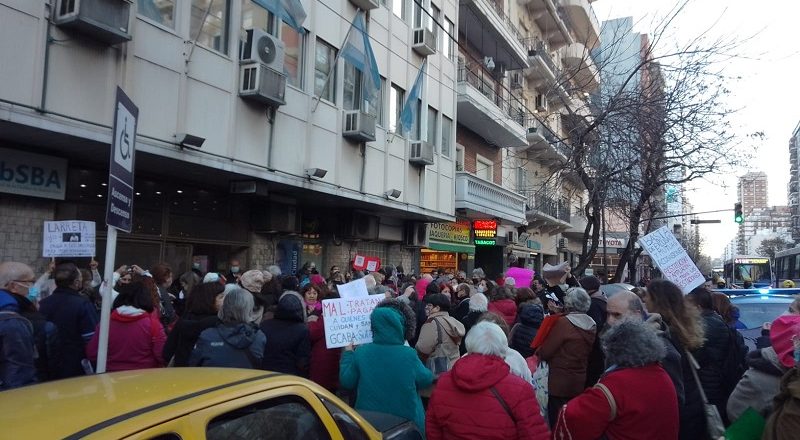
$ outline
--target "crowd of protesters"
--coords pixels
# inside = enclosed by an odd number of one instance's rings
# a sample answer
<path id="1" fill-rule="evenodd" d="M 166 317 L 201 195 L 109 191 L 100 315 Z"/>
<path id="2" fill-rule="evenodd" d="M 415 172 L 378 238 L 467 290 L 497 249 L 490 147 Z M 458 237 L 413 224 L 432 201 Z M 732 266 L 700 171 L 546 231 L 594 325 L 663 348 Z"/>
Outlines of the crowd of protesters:
<path id="1" fill-rule="evenodd" d="M 308 378 L 350 402 L 357 409 L 389 413 L 413 421 L 428 439 L 600 439 L 704 439 L 718 436 L 709 406 L 719 414 L 719 425 L 730 425 L 750 409 L 769 419 L 765 433 L 777 439 L 798 431 L 800 301 L 772 323 L 754 352 L 747 353 L 729 297 L 702 286 L 685 295 L 674 283 L 657 278 L 635 292 L 624 291 L 607 298 L 595 276 L 574 277 L 566 263 L 551 265 L 529 280 L 510 271 L 492 279 L 482 271 L 447 273 L 441 270 L 419 276 L 403 274 L 403 267 L 388 266 L 368 274 L 331 267 L 325 277 L 309 262 L 294 274 L 283 274 L 278 266 L 242 271 L 238 260 L 231 260 L 226 273 L 202 273 L 198 264 L 188 272 L 175 275 L 166 263 L 146 269 L 125 265 L 114 271 L 106 371 L 169 367 L 205 366 L 262 369 Z M 67 261 L 51 264 L 40 278 L 25 263 L 0 263 L 0 390 L 46 381 L 92 373 L 98 354 L 101 277 L 93 260 L 87 270 Z M 321 301 L 338 297 L 338 285 L 363 277 L 369 294 L 386 297 L 371 314 L 373 342 L 356 347 L 327 349 Z"/>

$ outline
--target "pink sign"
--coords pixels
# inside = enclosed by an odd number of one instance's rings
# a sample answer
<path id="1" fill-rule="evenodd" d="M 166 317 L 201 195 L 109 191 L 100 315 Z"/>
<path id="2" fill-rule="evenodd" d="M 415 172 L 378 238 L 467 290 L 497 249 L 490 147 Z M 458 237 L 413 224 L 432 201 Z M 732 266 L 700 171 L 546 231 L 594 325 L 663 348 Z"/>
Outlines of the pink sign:
<path id="1" fill-rule="evenodd" d="M 509 267 L 506 272 L 506 277 L 510 277 L 514 279 L 516 284 L 515 285 L 516 288 L 520 288 L 524 287 L 529 288 L 533 279 L 535 273 L 532 269 L 513 267 Z"/>

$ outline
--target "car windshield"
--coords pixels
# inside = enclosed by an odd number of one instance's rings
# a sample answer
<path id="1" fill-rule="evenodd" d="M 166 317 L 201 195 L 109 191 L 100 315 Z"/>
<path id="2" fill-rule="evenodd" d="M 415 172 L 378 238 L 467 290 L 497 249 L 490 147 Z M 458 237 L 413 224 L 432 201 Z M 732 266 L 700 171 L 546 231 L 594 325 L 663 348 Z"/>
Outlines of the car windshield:
<path id="1" fill-rule="evenodd" d="M 766 322 L 772 322 L 779 316 L 788 311 L 789 303 L 783 302 L 768 302 L 755 302 L 739 303 L 733 302 L 740 312 L 740 316 L 739 320 L 749 329 L 761 327 Z"/>

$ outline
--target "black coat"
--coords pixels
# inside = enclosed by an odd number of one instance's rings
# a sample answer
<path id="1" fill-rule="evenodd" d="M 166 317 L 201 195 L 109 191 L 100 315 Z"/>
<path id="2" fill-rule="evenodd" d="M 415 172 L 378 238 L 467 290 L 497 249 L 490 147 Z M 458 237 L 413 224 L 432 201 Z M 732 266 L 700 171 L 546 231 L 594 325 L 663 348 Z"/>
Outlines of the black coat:
<path id="1" fill-rule="evenodd" d="M 163 351 L 163 358 L 167 363 L 174 358 L 173 365 L 176 367 L 183 367 L 188 366 L 190 355 L 201 333 L 206 329 L 215 327 L 219 321 L 217 315 L 196 315 L 188 314 L 178 320 L 172 330 L 168 335 Z"/>
<path id="2" fill-rule="evenodd" d="M 464 317 L 466 317 L 469 312 L 469 298 L 465 298 L 459 302 L 457 306 L 450 311 L 450 315 L 459 321 L 462 321 Z"/>
<path id="3" fill-rule="evenodd" d="M 600 338 L 595 338 L 592 349 L 589 356 L 587 368 L 587 376 L 585 385 L 587 388 L 595 385 L 605 370 L 605 358 L 600 343 Z M 604 295 L 591 297 L 591 304 L 587 314 L 595 321 L 598 332 L 602 331 L 606 323 L 607 317 L 607 299 Z"/>
<path id="4" fill-rule="evenodd" d="M 676 351 L 681 354 L 680 367 L 680 375 L 683 379 L 684 404 L 679 406 L 679 419 L 680 423 L 679 434 L 679 440 L 702 440 L 707 438 L 706 434 L 706 424 L 702 401 L 699 389 L 692 373 L 692 367 L 688 357 L 685 353 L 684 347 L 677 337 L 673 335 L 668 337 Z M 673 377 L 669 371 L 670 377 Z"/>
<path id="5" fill-rule="evenodd" d="M 510 343 L 510 348 L 516 350 L 525 358 L 532 356 L 534 352 L 530 345 L 536 336 L 539 328 L 544 318 L 544 311 L 541 306 L 532 304 L 522 304 L 518 313 L 519 322 L 515 324 L 511 332 Z"/>
<path id="6" fill-rule="evenodd" d="M 262 369 L 290 374 L 308 378 L 311 349 L 310 335 L 305 320 L 304 302 L 300 298 L 298 294 L 286 293 L 279 299 L 274 319 L 266 320 L 261 323 L 261 330 L 265 334 L 267 341 L 262 363 Z"/>
<path id="7" fill-rule="evenodd" d="M 29 320 L 32 325 L 37 357 L 33 360 L 36 368 L 36 375 L 39 382 L 51 380 L 56 378 L 62 362 L 62 350 L 57 327 L 51 322 L 47 321 L 45 317 L 37 310 L 35 306 L 28 298 L 18 295 L 10 295 L 17 301 L 20 315 Z"/>
<path id="8" fill-rule="evenodd" d="M 62 347 L 62 364 L 55 378 L 65 378 L 85 375 L 81 362 L 85 357 L 85 345 L 93 337 L 98 321 L 97 313 L 93 304 L 78 292 L 71 289 L 57 288 L 51 295 L 41 301 L 40 306 L 40 311 L 47 321 L 52 322 L 57 328 Z"/>
<path id="9" fill-rule="evenodd" d="M 719 315 L 712 311 L 703 311 L 702 316 L 705 333 L 705 341 L 702 347 L 693 354 L 700 365 L 699 376 L 709 402 L 719 407 L 722 415 L 725 410 L 725 403 L 732 387 L 726 383 L 723 372 L 729 346 L 730 330 Z"/>
<path id="10" fill-rule="evenodd" d="M 465 330 L 465 335 L 467 335 L 469 331 L 478 321 L 478 320 L 482 314 L 487 312 L 483 311 L 470 311 L 461 321 L 464 326 Z M 466 351 L 465 343 L 466 337 L 461 339 L 460 347 L 460 351 L 461 355 L 465 355 Z"/>

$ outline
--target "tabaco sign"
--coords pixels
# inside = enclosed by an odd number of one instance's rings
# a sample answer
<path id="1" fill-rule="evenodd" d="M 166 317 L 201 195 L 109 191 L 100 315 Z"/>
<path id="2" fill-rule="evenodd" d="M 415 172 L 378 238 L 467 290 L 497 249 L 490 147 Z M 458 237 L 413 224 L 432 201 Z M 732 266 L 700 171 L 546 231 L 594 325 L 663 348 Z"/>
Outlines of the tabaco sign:
<path id="1" fill-rule="evenodd" d="M 470 244 L 470 227 L 469 223 L 463 222 L 457 222 L 453 223 L 431 223 L 429 226 L 429 238 L 438 241 L 466 244 Z"/>
<path id="2" fill-rule="evenodd" d="M 496 244 L 497 230 L 498 225 L 496 220 L 486 219 L 488 220 L 474 220 L 472 225 L 475 238 L 475 244 L 478 245 L 490 246 Z"/>

